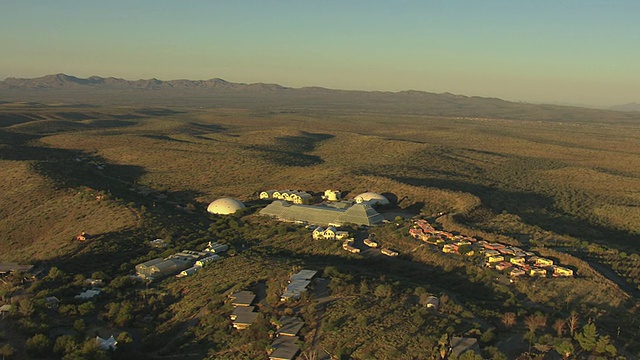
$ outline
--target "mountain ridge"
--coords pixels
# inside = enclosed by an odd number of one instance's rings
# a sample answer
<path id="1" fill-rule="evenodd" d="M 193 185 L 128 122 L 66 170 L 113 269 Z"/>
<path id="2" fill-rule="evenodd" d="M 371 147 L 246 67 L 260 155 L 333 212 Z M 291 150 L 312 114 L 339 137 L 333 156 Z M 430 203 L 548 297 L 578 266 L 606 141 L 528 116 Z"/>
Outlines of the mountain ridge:
<path id="1" fill-rule="evenodd" d="M 376 112 L 382 114 L 457 117 L 566 122 L 594 121 L 599 122 L 625 122 L 640 123 L 639 113 L 559 105 L 513 102 L 497 98 L 422 91 L 418 90 L 388 91 L 340 90 L 315 86 L 296 88 L 267 83 L 235 83 L 219 78 L 204 80 L 160 80 L 155 78 L 135 80 L 126 80 L 121 78 L 93 76 L 85 78 L 60 73 L 30 79 L 10 77 L 0 82 L 0 102 L 26 102 L 107 105 L 133 105 L 187 107 L 224 107 L 250 109 L 271 112 L 303 113 L 320 111 L 358 113 Z"/>

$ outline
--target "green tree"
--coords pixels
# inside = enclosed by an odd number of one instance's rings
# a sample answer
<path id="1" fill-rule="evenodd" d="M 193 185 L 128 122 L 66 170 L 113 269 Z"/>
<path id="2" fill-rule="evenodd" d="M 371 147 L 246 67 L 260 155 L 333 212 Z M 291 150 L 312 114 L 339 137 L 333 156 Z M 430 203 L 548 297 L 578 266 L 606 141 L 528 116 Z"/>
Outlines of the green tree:
<path id="1" fill-rule="evenodd" d="M 24 317 L 30 317 L 35 311 L 35 307 L 33 302 L 29 299 L 21 299 L 18 303 L 18 312 Z"/>
<path id="2" fill-rule="evenodd" d="M 482 356 L 474 352 L 469 350 L 461 354 L 458 358 L 458 360 L 484 360 Z"/>
<path id="3" fill-rule="evenodd" d="M 93 302 L 90 301 L 80 304 L 77 309 L 80 315 L 85 316 L 90 314 L 94 312 L 95 308 L 95 306 Z"/>
<path id="4" fill-rule="evenodd" d="M 587 323 L 583 328 L 581 332 L 576 334 L 574 338 L 579 344 L 582 349 L 590 353 L 596 346 L 597 342 L 597 334 L 596 327 L 594 323 Z"/>
<path id="5" fill-rule="evenodd" d="M 133 342 L 133 340 L 131 336 L 128 332 L 122 332 L 116 337 L 117 343 L 117 352 L 121 353 L 126 352 L 130 349 L 131 345 Z"/>
<path id="6" fill-rule="evenodd" d="M 557 342 L 554 346 L 555 349 L 563 358 L 567 359 L 572 355 L 573 355 L 575 351 L 573 343 L 568 339 L 561 339 L 563 340 Z"/>
<path id="7" fill-rule="evenodd" d="M 83 319 L 79 319 L 75 320 L 73 325 L 74 329 L 80 333 L 80 334 L 84 334 L 86 331 L 86 325 Z"/>
<path id="8" fill-rule="evenodd" d="M 25 344 L 26 353 L 34 357 L 45 357 L 50 354 L 51 348 L 51 342 L 48 337 L 43 334 L 37 334 L 27 340 Z"/>
<path id="9" fill-rule="evenodd" d="M 374 291 L 374 295 L 379 298 L 390 298 L 393 292 L 391 285 L 387 284 L 381 284 L 376 287 Z"/>
<path id="10" fill-rule="evenodd" d="M 62 359 L 65 360 L 109 360 L 109 357 L 105 351 L 99 348 L 97 342 L 93 339 L 89 339 L 82 344 L 79 348 L 71 353 L 65 355 Z"/>
<path id="11" fill-rule="evenodd" d="M 491 343 L 495 338 L 495 333 L 494 333 L 492 328 L 490 329 L 489 329 L 482 334 L 480 338 L 480 341 L 485 344 Z"/>
<path id="12" fill-rule="evenodd" d="M 12 357 L 15 353 L 16 351 L 8 342 L 1 347 L 0 348 L 0 355 L 2 356 L 2 360 L 5 360 Z"/>
<path id="13" fill-rule="evenodd" d="M 508 360 L 505 354 L 502 353 L 498 348 L 491 346 L 484 349 L 489 356 L 489 359 L 494 360 Z"/>
<path id="14" fill-rule="evenodd" d="M 610 342 L 610 338 L 607 334 L 607 336 L 600 336 L 597 341 L 595 347 L 595 352 L 602 355 L 614 356 L 617 355 L 617 350 L 615 346 Z"/>
<path id="15" fill-rule="evenodd" d="M 49 271 L 47 277 L 49 279 L 52 281 L 59 281 L 63 280 L 66 275 L 63 271 L 60 270 L 56 267 L 52 267 Z"/>
<path id="16" fill-rule="evenodd" d="M 54 353 L 59 356 L 63 356 L 72 352 L 78 349 L 79 345 L 75 339 L 72 335 L 62 335 L 56 339 L 53 348 Z"/>

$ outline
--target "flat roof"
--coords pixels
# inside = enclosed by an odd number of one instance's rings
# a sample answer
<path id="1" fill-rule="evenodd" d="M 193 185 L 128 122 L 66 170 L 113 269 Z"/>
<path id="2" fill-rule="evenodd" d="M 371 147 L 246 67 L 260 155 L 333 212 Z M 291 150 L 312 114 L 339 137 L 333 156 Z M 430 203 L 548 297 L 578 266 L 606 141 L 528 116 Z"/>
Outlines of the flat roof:
<path id="1" fill-rule="evenodd" d="M 479 348 L 477 339 L 473 338 L 469 338 L 457 337 L 453 336 L 451 340 L 451 355 L 459 356 L 463 353 L 467 351 L 473 351 L 477 353 L 479 352 Z"/>
<path id="2" fill-rule="evenodd" d="M 0 273 L 6 273 L 14 271 L 28 272 L 29 271 L 35 266 L 33 265 L 20 265 L 16 263 L 8 262 L 1 262 L 0 265 Z"/>
<path id="3" fill-rule="evenodd" d="M 233 324 L 249 324 L 253 323 L 253 322 L 258 315 L 260 313 L 254 312 L 241 312 L 239 315 L 238 313 L 236 318 L 233 322 Z"/>
<path id="4" fill-rule="evenodd" d="M 230 297 L 232 300 L 232 305 L 237 306 L 250 306 L 253 301 L 254 301 L 256 296 L 253 292 L 249 291 L 238 291 L 240 292 L 233 293 Z"/>
<path id="5" fill-rule="evenodd" d="M 300 349 L 296 342 L 298 339 L 297 335 L 292 337 L 277 337 L 271 345 L 275 349 L 268 358 L 274 360 L 291 360 L 296 356 Z"/>
<path id="6" fill-rule="evenodd" d="M 292 275 L 291 278 L 291 283 L 295 280 L 311 280 L 317 273 L 317 271 L 313 270 L 304 269 L 302 270 L 301 270 L 297 273 Z"/>
<path id="7" fill-rule="evenodd" d="M 282 326 L 276 332 L 277 335 L 292 336 L 296 336 L 301 329 L 304 325 L 304 321 L 296 317 L 283 316 L 279 320 Z"/>
<path id="8" fill-rule="evenodd" d="M 235 307 L 231 314 L 231 315 L 235 315 L 237 316 L 241 314 L 252 312 L 255 308 L 255 306 L 238 306 L 240 307 Z"/>

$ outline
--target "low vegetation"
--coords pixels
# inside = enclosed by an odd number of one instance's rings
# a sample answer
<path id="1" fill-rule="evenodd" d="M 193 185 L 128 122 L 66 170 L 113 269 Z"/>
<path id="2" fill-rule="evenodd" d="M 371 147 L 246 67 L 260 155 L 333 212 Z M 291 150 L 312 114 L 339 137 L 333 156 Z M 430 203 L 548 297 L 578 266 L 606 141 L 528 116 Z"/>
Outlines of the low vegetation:
<path id="1" fill-rule="evenodd" d="M 640 174 L 640 133 L 635 122 L 536 121 L 507 119 L 312 111 L 302 114 L 256 109 L 151 109 L 21 105 L 1 104 L 0 109 L 0 167 L 5 180 L 0 186 L 1 261 L 32 263 L 42 272 L 33 279 L 19 274 L 2 275 L 0 303 L 13 305 L 0 323 L 0 353 L 6 358 L 155 358 L 180 354 L 186 358 L 239 359 L 264 357 L 274 331 L 274 318 L 296 314 L 306 321 L 299 341 L 302 358 L 322 357 L 366 359 L 442 358 L 453 335 L 476 338 L 485 359 L 532 358 L 553 352 L 564 358 L 586 358 L 591 354 L 610 359 L 638 357 L 639 292 Z M 338 241 L 313 241 L 309 229 L 258 216 L 257 192 L 268 189 L 300 189 L 315 192 L 333 188 L 343 189 L 347 198 L 364 191 L 388 192 L 397 197 L 397 206 L 383 211 L 394 221 L 375 229 L 376 240 L 400 252 L 397 258 L 346 253 Z M 445 254 L 408 236 L 409 216 L 419 216 L 448 231 L 530 248 L 575 270 L 575 279 L 519 279 L 512 284 L 501 273 L 481 267 L 481 262 Z M 210 240 L 229 244 L 232 250 L 220 261 L 184 279 L 167 278 L 148 285 L 129 278 L 138 263 L 186 249 L 203 249 Z M 257 321 L 246 331 L 230 328 L 228 293 L 246 288 L 259 293 Z M 319 284 L 296 302 L 278 301 L 290 275 L 301 268 L 318 269 L 329 282 L 325 293 Z M 206 204 L 220 196 L 233 196 L 245 202 L 248 208 L 230 217 L 206 214 Z M 100 278 L 106 283 L 99 297 L 84 303 L 74 297 L 89 287 L 85 279 Z M 119 347 L 111 353 L 96 348 L 95 334 L 118 337 Z M 423 301 L 428 294 L 440 298 L 439 310 L 427 309 Z M 368 231 L 350 226 L 353 237 L 363 239 Z M 159 237 L 169 245 L 159 249 L 148 244 Z M 74 238 L 83 231 L 89 235 L 84 242 Z M 59 298 L 60 305 L 50 304 L 49 296 Z"/>

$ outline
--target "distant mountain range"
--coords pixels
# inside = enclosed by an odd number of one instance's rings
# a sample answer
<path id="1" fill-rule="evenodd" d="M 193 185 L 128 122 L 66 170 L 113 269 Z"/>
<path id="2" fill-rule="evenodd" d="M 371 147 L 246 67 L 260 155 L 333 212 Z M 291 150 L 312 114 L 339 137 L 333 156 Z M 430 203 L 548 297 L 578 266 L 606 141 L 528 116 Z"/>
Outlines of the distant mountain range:
<path id="1" fill-rule="evenodd" d="M 96 76 L 81 78 L 64 74 L 55 74 L 32 79 L 8 78 L 0 82 L 0 102 L 28 102 L 105 105 L 131 105 L 189 107 L 226 107 L 297 113 L 324 111 L 334 112 L 363 113 L 373 112 L 386 114 L 484 118 L 498 118 L 528 120 L 563 121 L 627 121 L 640 122 L 640 114 L 566 106 L 509 102 L 495 98 L 471 97 L 446 93 L 439 94 L 412 90 L 396 92 L 335 90 L 318 87 L 290 88 L 275 84 L 254 83 L 250 84 L 229 82 L 218 78 L 206 80 L 174 80 L 166 81 L 155 79 L 133 81 L 111 77 L 104 78 Z M 614 110 L 637 110 L 638 104 L 627 104 Z"/>
<path id="2" fill-rule="evenodd" d="M 105 78 L 96 76 L 89 77 L 84 79 L 64 74 L 55 74 L 31 79 L 15 78 L 11 77 L 6 79 L 0 83 L 0 88 L 13 89 L 75 89 L 86 88 L 119 89 L 145 89 L 150 90 L 173 89 L 209 89 L 242 90 L 254 89 L 259 91 L 268 90 L 280 90 L 285 88 L 279 85 L 258 83 L 256 84 L 249 84 L 231 83 L 219 78 L 215 78 L 208 80 L 176 80 L 164 81 L 156 79 L 130 81 L 125 79 L 110 77 Z"/>
<path id="3" fill-rule="evenodd" d="M 633 102 L 626 104 L 613 106 L 610 108 L 611 110 L 622 111 L 640 111 L 640 104 L 638 103 Z"/>

